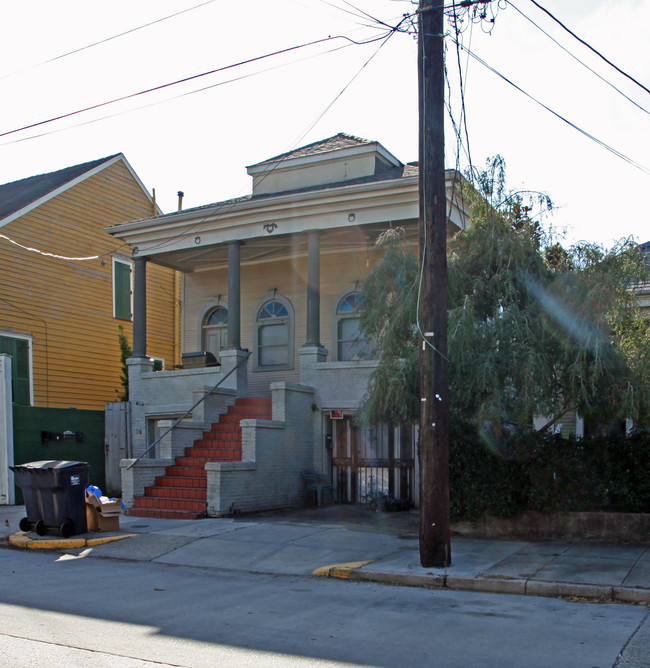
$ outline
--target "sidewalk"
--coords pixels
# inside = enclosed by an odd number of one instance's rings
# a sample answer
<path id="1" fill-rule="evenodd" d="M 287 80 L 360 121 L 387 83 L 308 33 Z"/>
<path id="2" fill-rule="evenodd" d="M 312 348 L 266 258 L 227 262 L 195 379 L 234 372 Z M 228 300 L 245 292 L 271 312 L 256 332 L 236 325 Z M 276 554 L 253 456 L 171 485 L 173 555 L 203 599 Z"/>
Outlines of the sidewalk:
<path id="1" fill-rule="evenodd" d="M 650 605 L 650 544 L 638 545 L 569 540 L 541 542 L 505 540 L 488 540 L 459 537 L 452 537 L 452 565 L 446 569 L 422 568 L 419 564 L 418 513 L 375 513 L 361 507 L 341 506 L 264 513 L 236 518 L 205 519 L 196 521 L 168 520 L 122 516 L 119 531 L 106 533 L 92 532 L 67 539 L 20 532 L 17 524 L 24 515 L 24 508 L 0 506 L 0 544 L 24 548 L 56 549 L 90 558 L 110 558 L 269 574 L 325 576 L 387 584 L 554 597 L 565 597 Z"/>

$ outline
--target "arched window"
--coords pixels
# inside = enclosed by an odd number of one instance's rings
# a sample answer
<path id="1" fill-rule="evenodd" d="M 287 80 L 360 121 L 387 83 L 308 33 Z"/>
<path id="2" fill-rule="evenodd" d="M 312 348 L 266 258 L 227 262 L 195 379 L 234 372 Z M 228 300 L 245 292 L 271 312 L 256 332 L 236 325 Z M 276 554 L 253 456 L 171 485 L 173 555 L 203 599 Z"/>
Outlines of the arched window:
<path id="1" fill-rule="evenodd" d="M 220 351 L 226 348 L 227 344 L 228 309 L 222 306 L 217 306 L 206 313 L 203 319 L 202 328 L 202 350 L 208 351 L 213 353 L 218 360 Z"/>
<path id="2" fill-rule="evenodd" d="M 337 356 L 337 361 L 362 360 L 372 359 L 372 348 L 369 342 L 360 335 L 360 314 L 364 307 L 362 297 L 356 292 L 352 292 L 343 296 L 338 302 L 334 319 Z"/>
<path id="3" fill-rule="evenodd" d="M 289 301 L 282 297 L 277 296 L 262 303 L 257 311 L 255 337 L 256 369 L 261 370 L 290 369 L 294 364 L 294 334 L 293 309 Z"/>

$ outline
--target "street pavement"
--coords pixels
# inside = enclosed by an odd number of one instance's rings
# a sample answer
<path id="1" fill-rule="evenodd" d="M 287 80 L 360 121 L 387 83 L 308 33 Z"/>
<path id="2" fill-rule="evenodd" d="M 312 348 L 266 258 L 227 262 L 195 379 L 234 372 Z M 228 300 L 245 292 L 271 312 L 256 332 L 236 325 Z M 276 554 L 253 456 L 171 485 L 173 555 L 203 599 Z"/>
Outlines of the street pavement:
<path id="1" fill-rule="evenodd" d="M 52 549 L 92 558 L 116 559 L 232 571 L 281 575 L 320 576 L 407 586 L 579 599 L 650 605 L 650 544 L 620 544 L 611 542 L 572 540 L 535 541 L 517 540 L 490 540 L 452 536 L 452 565 L 446 569 L 422 568 L 419 561 L 419 517 L 416 511 L 396 513 L 373 512 L 361 506 L 332 506 L 262 513 L 234 518 L 209 518 L 193 521 L 169 520 L 121 516 L 119 532 L 92 532 L 66 539 L 53 535 L 40 536 L 19 531 L 18 524 L 25 513 L 23 506 L 0 506 L 0 545 L 28 549 Z"/>

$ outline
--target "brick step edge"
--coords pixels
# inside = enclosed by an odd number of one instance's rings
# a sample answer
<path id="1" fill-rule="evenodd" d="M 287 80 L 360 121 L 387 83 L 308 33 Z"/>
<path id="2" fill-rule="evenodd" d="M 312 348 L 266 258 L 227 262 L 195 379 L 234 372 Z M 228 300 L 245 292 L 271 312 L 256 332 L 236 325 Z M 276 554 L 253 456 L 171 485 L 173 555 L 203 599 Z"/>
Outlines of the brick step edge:
<path id="1" fill-rule="evenodd" d="M 142 496 L 134 498 L 134 503 L 133 508 L 140 510 L 164 510 L 194 512 L 205 512 L 206 505 L 206 501 L 200 501 L 184 499 L 172 499 L 164 497 L 147 497 Z"/>
<path id="2" fill-rule="evenodd" d="M 172 476 L 162 475 L 164 476 L 157 476 L 153 485 L 166 488 L 181 488 L 204 489 L 207 487 L 207 477 Z"/>
<path id="3" fill-rule="evenodd" d="M 206 501 L 206 488 L 155 485 L 145 488 L 144 497 L 162 498 L 180 500 Z"/>

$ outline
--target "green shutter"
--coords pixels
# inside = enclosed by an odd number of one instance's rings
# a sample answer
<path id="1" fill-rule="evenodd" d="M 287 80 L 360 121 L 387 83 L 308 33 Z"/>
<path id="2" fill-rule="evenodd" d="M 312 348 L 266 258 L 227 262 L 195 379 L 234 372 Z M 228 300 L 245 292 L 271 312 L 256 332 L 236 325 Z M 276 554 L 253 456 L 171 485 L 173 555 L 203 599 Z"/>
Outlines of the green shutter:
<path id="1" fill-rule="evenodd" d="M 13 403 L 20 405 L 30 405 L 30 381 L 29 358 L 29 344 L 27 340 L 8 337 L 0 336 L 0 353 L 6 353 L 12 357 L 12 397 Z"/>
<path id="2" fill-rule="evenodd" d="M 121 262 L 114 262 L 114 317 L 120 319 L 127 320 L 131 320 L 132 316 L 131 309 L 131 265 Z"/>

